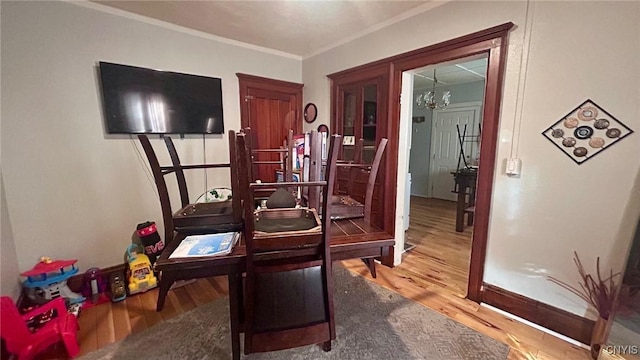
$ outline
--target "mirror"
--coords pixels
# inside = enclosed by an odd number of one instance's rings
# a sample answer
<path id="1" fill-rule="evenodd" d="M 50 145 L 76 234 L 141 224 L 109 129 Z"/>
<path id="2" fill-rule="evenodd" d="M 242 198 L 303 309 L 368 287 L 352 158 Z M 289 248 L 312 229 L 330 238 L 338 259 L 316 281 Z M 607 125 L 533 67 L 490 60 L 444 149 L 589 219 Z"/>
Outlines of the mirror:
<path id="1" fill-rule="evenodd" d="M 317 117 L 317 108 L 315 104 L 313 103 L 309 103 L 305 106 L 304 111 L 304 119 L 307 123 L 311 123 L 315 121 Z"/>

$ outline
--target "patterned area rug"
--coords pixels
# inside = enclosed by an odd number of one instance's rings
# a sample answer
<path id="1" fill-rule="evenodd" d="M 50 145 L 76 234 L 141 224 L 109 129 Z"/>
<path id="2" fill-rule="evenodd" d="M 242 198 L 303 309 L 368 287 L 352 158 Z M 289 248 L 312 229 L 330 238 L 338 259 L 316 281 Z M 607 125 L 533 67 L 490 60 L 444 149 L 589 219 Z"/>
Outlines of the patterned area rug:
<path id="1" fill-rule="evenodd" d="M 318 346 L 310 346 L 268 353 L 252 354 L 243 358 L 259 360 L 268 359 L 290 359 L 295 360 L 310 359 L 378 359 L 382 360 L 397 359 L 479 360 L 506 359 L 509 350 L 508 346 L 475 331 L 423 306 L 351 273 L 339 265 L 333 268 L 334 282 L 334 295 L 337 336 L 330 352 L 325 352 Z M 199 307 L 97 351 L 87 354 L 79 359 L 85 360 L 124 359 L 151 359 L 158 360 L 181 359 L 231 359 L 231 345 L 229 325 L 228 300 L 224 298 Z"/>

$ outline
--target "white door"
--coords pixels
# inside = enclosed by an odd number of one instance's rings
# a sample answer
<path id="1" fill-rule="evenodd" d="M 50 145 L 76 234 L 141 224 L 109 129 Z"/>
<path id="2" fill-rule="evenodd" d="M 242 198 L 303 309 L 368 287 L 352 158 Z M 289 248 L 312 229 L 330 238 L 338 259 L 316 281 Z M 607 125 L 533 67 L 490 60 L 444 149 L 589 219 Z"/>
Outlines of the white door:
<path id="1" fill-rule="evenodd" d="M 466 135 L 477 134 L 476 124 L 476 120 L 479 116 L 479 108 L 467 108 L 456 108 L 437 111 L 434 111 L 433 118 L 432 141 L 431 152 L 432 156 L 429 177 L 429 184 L 432 197 L 440 199 L 455 201 L 457 195 L 452 192 L 454 188 L 454 179 L 452 173 L 457 170 L 460 153 L 460 141 L 458 137 L 457 129 L 456 125 L 458 125 L 462 134 L 465 124 L 467 125 Z M 463 143 L 465 146 L 465 155 L 471 154 L 472 143 L 468 141 Z M 464 162 L 460 159 L 460 167 L 464 167 Z"/>

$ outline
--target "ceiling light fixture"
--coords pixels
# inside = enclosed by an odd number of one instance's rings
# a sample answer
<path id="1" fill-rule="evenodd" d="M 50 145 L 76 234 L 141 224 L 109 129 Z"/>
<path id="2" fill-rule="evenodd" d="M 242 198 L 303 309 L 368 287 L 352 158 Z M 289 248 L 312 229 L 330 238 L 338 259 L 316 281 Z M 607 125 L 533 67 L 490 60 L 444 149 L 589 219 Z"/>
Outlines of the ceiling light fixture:
<path id="1" fill-rule="evenodd" d="M 419 95 L 416 100 L 416 104 L 419 109 L 424 109 L 425 107 L 431 110 L 441 110 L 446 108 L 450 103 L 450 98 L 451 94 L 450 91 L 443 91 L 442 98 L 442 103 L 438 103 L 435 99 L 436 92 L 435 88 L 438 81 L 436 75 L 436 68 L 433 71 L 433 86 L 431 91 L 427 91 Z"/>

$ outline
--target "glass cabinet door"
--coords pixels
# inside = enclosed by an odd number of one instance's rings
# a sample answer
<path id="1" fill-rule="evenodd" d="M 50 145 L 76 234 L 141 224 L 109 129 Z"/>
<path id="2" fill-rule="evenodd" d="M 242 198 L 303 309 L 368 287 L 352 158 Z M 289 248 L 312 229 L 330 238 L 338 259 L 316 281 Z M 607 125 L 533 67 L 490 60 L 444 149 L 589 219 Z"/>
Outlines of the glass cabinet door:
<path id="1" fill-rule="evenodd" d="M 354 160 L 354 151 L 356 139 L 360 136 L 355 132 L 358 115 L 357 108 L 358 99 L 357 92 L 351 89 L 349 89 L 344 91 L 342 96 L 343 102 L 343 125 L 342 129 L 343 141 L 343 145 L 342 160 Z"/>
<path id="2" fill-rule="evenodd" d="M 364 139 L 364 145 L 362 158 L 365 162 L 370 163 L 374 157 L 377 137 L 378 113 L 378 84 L 359 84 L 345 88 L 341 92 L 341 110 L 342 124 L 341 128 L 343 137 L 343 143 L 342 160 L 354 160 L 356 145 L 360 139 Z"/>
<path id="3" fill-rule="evenodd" d="M 336 133 L 344 135 L 339 155 L 340 159 L 346 161 L 356 161 L 371 164 L 375 156 L 376 146 L 382 138 L 389 138 L 388 132 L 387 113 L 388 75 L 387 69 L 379 68 L 377 73 L 365 76 L 361 74 L 349 75 L 342 77 L 332 78 L 332 117 L 331 124 Z M 336 172 L 336 194 L 347 194 L 364 204 L 368 180 L 368 172 L 346 167 L 339 167 Z M 374 187 L 374 193 L 372 201 L 371 223 L 383 227 L 385 192 L 384 185 L 386 168 L 383 160 Z"/>
<path id="4" fill-rule="evenodd" d="M 376 137 L 377 115 L 377 95 L 378 93 L 376 84 L 364 85 L 363 92 L 363 100 L 362 135 L 360 136 L 364 139 L 363 160 L 367 163 L 371 163 L 375 153 Z"/>

